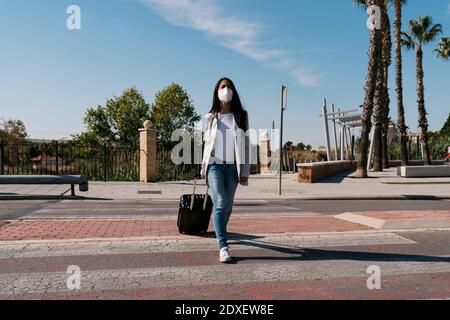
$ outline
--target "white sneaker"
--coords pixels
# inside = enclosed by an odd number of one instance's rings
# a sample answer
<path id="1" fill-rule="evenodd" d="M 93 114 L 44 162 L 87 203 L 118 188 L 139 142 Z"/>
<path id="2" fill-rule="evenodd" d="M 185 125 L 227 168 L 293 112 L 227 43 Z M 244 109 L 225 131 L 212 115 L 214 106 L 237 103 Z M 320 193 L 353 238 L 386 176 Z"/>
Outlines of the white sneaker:
<path id="1" fill-rule="evenodd" d="M 231 262 L 232 261 L 232 257 L 229 254 L 228 249 L 227 247 L 220 249 L 220 262 L 223 263 Z"/>

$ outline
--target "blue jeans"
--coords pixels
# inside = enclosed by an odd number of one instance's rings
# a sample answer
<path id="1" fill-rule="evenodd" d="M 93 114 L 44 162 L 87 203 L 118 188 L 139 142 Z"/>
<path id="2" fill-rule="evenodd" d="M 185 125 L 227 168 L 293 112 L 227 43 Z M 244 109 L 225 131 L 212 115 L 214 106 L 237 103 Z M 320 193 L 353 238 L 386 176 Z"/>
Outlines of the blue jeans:
<path id="1" fill-rule="evenodd" d="M 231 214 L 236 190 L 239 182 L 236 164 L 212 164 L 208 166 L 207 175 L 208 184 L 211 190 L 211 195 L 213 203 L 213 219 L 216 236 L 220 250 L 221 249 L 228 246 L 227 239 L 227 227 Z"/>

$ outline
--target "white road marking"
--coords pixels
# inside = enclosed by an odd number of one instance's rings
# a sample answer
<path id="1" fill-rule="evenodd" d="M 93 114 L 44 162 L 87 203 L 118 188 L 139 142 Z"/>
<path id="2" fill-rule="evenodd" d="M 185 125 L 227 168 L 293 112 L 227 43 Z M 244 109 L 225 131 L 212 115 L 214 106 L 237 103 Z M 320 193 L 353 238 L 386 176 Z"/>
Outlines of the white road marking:
<path id="1" fill-rule="evenodd" d="M 82 271 L 81 280 L 81 291 L 138 289 L 149 288 L 161 288 L 196 285 L 259 283 L 263 282 L 290 281 L 347 277 L 362 277 L 361 287 L 366 287 L 366 270 L 368 266 L 375 264 L 381 268 L 384 276 L 414 274 L 429 273 L 450 273 L 450 264 L 446 262 L 389 261 L 329 260 L 317 260 L 303 260 L 296 262 L 262 263 L 231 265 L 221 265 L 174 267 L 86 271 Z M 54 292 L 67 292 L 66 281 L 68 275 L 64 272 L 40 272 L 36 273 L 21 273 L 0 275 L 0 294 L 6 295 L 19 294 L 40 294 Z"/>
<path id="2" fill-rule="evenodd" d="M 204 239 L 200 238 L 154 239 L 133 238 L 121 239 L 103 239 L 99 241 L 91 239 L 79 240 L 70 240 L 47 241 L 43 240 L 27 241 L 0 241 L 0 258 L 14 258 L 60 256 L 95 255 L 104 254 L 148 253 L 169 252 L 181 252 L 196 251 L 217 250 L 217 243 L 215 238 Z M 281 246 L 293 249 L 347 246 L 360 246 L 406 244 L 414 244 L 415 242 L 396 234 L 390 233 L 370 233 L 352 234 L 341 234 L 303 235 L 273 235 L 256 237 L 252 236 L 247 238 L 230 236 L 230 246 L 234 249 L 256 249 L 262 246 Z"/>

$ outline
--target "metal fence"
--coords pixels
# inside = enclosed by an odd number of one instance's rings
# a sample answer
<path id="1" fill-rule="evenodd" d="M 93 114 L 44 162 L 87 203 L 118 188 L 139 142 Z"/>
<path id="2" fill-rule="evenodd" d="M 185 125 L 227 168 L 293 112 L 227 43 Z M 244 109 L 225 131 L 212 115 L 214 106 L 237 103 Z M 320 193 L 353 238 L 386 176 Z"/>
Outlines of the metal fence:
<path id="1" fill-rule="evenodd" d="M 175 164 L 171 158 L 172 150 L 168 149 L 162 149 L 160 148 L 157 153 L 157 181 L 163 182 L 164 181 L 178 181 L 191 180 L 195 178 L 200 174 L 201 166 L 200 164 L 195 164 L 193 154 L 191 157 L 191 163 Z"/>
<path id="2" fill-rule="evenodd" d="M 0 166 L 2 175 L 43 175 L 47 174 L 58 175 L 82 175 L 91 181 L 139 181 L 139 150 L 132 148 L 117 146 L 97 145 L 83 145 L 57 141 L 46 143 L 23 142 L 19 143 L 5 143 L 0 140 Z"/>
<path id="3" fill-rule="evenodd" d="M 94 144 L 90 145 L 74 143 L 70 141 L 66 142 L 57 141 L 49 142 L 34 142 L 6 143 L 0 140 L 0 175 L 81 175 L 92 181 L 139 181 L 139 161 L 140 153 L 138 149 L 128 147 L 103 145 Z M 193 179 L 200 173 L 201 165 L 195 163 L 193 157 L 190 165 L 183 163 L 178 165 L 174 164 L 171 158 L 171 150 L 159 148 L 157 155 L 157 181 L 161 182 L 168 181 L 180 181 Z M 283 171 L 296 172 L 296 162 L 291 152 L 285 152 L 283 158 Z M 260 174 L 260 167 L 259 148 L 254 145 L 258 163 L 251 166 L 251 174 Z"/>

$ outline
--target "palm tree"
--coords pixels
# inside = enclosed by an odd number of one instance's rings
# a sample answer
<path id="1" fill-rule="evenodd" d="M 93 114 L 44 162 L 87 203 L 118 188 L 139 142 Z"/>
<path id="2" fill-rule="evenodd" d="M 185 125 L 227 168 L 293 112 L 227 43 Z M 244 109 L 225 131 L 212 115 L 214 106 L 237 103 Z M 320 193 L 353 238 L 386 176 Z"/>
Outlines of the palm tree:
<path id="1" fill-rule="evenodd" d="M 443 38 L 441 39 L 437 49 L 434 50 L 437 56 L 445 60 L 449 60 L 450 58 L 450 37 L 446 38 Z"/>
<path id="2" fill-rule="evenodd" d="M 378 70 L 376 84 L 376 88 L 374 98 L 374 107 L 373 118 L 372 120 L 374 133 L 373 138 L 373 170 L 376 172 L 380 172 L 383 170 L 382 165 L 382 139 L 383 119 L 384 99 L 385 99 L 384 95 L 385 75 L 383 69 L 383 59 L 379 57 Z"/>
<path id="3" fill-rule="evenodd" d="M 383 88 L 384 90 L 384 106 L 382 116 L 383 121 L 382 134 L 382 148 L 383 168 L 389 168 L 388 140 L 388 132 L 391 121 L 389 116 L 390 112 L 390 98 L 388 85 L 389 75 L 389 68 L 392 62 L 392 37 L 390 20 L 386 5 L 386 10 L 384 11 L 385 21 L 385 27 L 383 33 L 383 57 L 384 77 L 385 83 Z"/>
<path id="4" fill-rule="evenodd" d="M 388 87 L 389 67 L 391 63 L 391 55 L 392 45 L 390 25 L 390 21 L 388 13 L 388 6 L 391 0 L 385 0 L 384 5 L 381 9 L 382 21 L 382 49 L 379 62 L 376 88 L 374 100 L 374 109 L 373 118 L 374 132 L 373 151 L 374 171 L 379 172 L 383 171 L 383 167 L 388 167 L 387 140 L 387 132 L 389 125 L 389 108 L 390 100 Z"/>
<path id="5" fill-rule="evenodd" d="M 424 17 L 419 17 L 418 20 L 410 20 L 409 25 L 410 29 L 409 33 L 403 32 L 402 44 L 408 49 L 413 50 L 416 48 L 416 66 L 417 88 L 418 101 L 419 125 L 421 132 L 421 137 L 424 148 L 424 159 L 425 165 L 431 165 L 431 160 L 428 139 L 428 127 L 427 114 L 425 106 L 424 78 L 423 61 L 423 47 L 424 45 L 433 41 L 442 33 L 442 24 L 433 24 L 433 19 L 429 16 Z"/>
<path id="6" fill-rule="evenodd" d="M 384 82 L 381 89 L 382 90 L 381 94 L 382 100 L 381 112 L 380 116 L 382 124 L 380 138 L 381 143 L 378 152 L 378 158 L 377 167 L 373 167 L 379 171 L 389 167 L 389 158 L 388 153 L 387 138 L 390 121 L 389 117 L 390 109 L 390 100 L 388 84 L 389 74 L 389 70 L 392 60 L 392 40 L 390 20 L 388 12 L 388 7 L 391 1 L 387 0 L 382 11 L 383 17 L 383 29 L 382 52 L 382 69 Z"/>
<path id="7" fill-rule="evenodd" d="M 376 90 L 379 71 L 379 66 L 381 62 L 382 36 L 382 29 L 374 28 L 371 32 L 370 37 L 369 54 L 368 69 L 365 88 L 364 106 L 362 118 L 362 124 L 360 146 L 360 155 L 357 164 L 357 169 L 356 176 L 359 178 L 367 178 L 368 147 L 369 134 L 371 127 L 371 122 L 374 106 L 374 99 Z M 365 4 L 367 7 L 375 5 L 381 8 L 385 7 L 385 0 L 366 0 Z M 381 25 L 383 22 L 383 18 L 381 15 Z"/>
<path id="8" fill-rule="evenodd" d="M 374 163 L 374 171 L 378 172 L 383 170 L 383 166 L 388 166 L 387 161 L 387 134 L 389 110 L 389 105 L 390 101 L 388 87 L 388 70 L 391 63 L 391 54 L 392 46 L 390 26 L 390 22 L 387 8 L 391 0 L 381 0 L 385 3 L 380 9 L 383 16 L 382 27 L 381 53 L 379 57 L 376 83 L 375 88 L 373 114 L 372 120 L 374 127 L 374 139 L 373 143 L 374 155 L 373 159 Z M 364 6 L 366 10 L 368 6 L 367 0 L 353 0 L 358 5 Z"/>
<path id="9" fill-rule="evenodd" d="M 401 160 L 402 166 L 408 166 L 407 143 L 408 138 L 407 135 L 407 127 L 405 123 L 405 116 L 403 100 L 403 90 L 402 67 L 402 50 L 401 52 L 402 44 L 401 38 L 402 24 L 402 7 L 406 2 L 406 0 L 394 0 L 394 13 L 395 19 L 394 23 L 395 43 L 395 59 L 396 81 L 397 105 L 397 118 L 398 116 L 397 124 L 400 134 L 400 148 Z"/>

